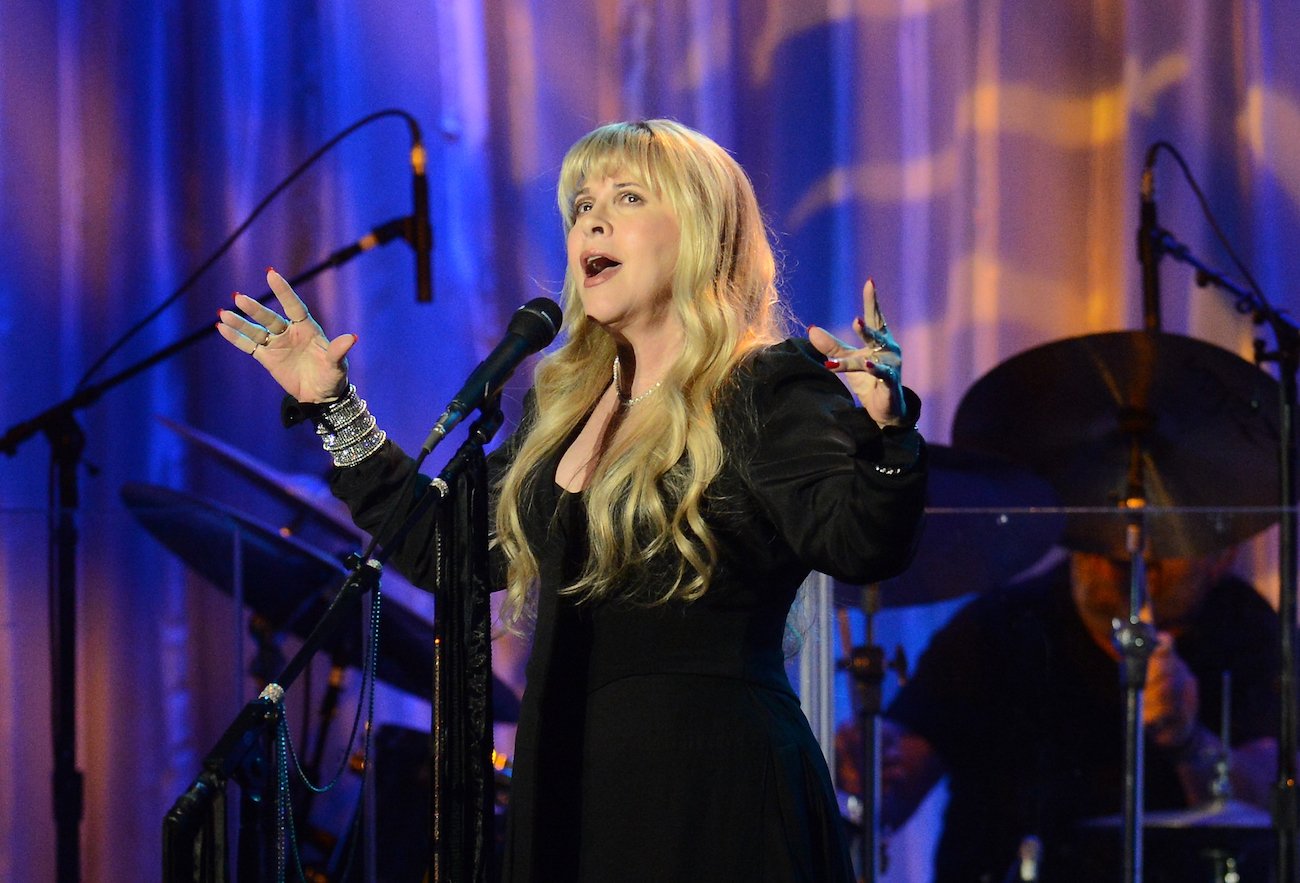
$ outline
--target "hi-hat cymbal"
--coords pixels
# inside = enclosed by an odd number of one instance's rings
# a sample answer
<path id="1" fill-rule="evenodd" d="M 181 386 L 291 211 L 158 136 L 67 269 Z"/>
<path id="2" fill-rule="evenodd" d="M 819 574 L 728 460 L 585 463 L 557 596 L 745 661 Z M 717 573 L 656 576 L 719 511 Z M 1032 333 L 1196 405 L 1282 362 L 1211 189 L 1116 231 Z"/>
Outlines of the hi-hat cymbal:
<path id="1" fill-rule="evenodd" d="M 364 533 L 352 523 L 343 504 L 331 497 L 323 480 L 317 488 L 308 487 L 303 477 L 280 471 L 241 450 L 197 429 L 162 416 L 157 416 L 159 422 L 243 476 L 252 480 L 259 486 L 308 515 L 343 540 L 356 541 L 364 539 Z"/>
<path id="2" fill-rule="evenodd" d="M 146 530 L 190 567 L 221 590 L 233 594 L 235 582 L 234 541 L 239 540 L 240 579 L 246 604 L 280 631 L 290 631 L 305 638 L 322 616 L 342 583 L 346 570 L 341 563 L 307 544 L 213 501 L 157 485 L 126 483 L 119 493 L 134 517 Z M 427 699 L 433 684 L 433 627 L 386 595 L 381 604 L 379 654 L 376 674 L 379 679 L 404 691 Z M 348 630 L 325 649 L 337 663 L 357 667 L 361 664 L 362 648 L 358 629 Z M 507 686 L 495 680 L 493 693 L 494 719 L 500 723 L 518 720 L 519 702 Z"/>
<path id="3" fill-rule="evenodd" d="M 1278 466 L 1279 386 L 1269 375 L 1231 352 L 1188 337 L 1159 332 L 1136 331 L 1093 334 L 1051 342 L 1012 357 L 978 380 L 961 400 L 952 427 L 956 446 L 994 453 L 1033 469 L 1052 483 L 1063 507 L 1115 509 L 1130 496 L 1129 481 L 1134 449 L 1141 464 L 1141 495 L 1148 507 L 1185 507 L 1217 511 L 1149 513 L 1145 520 L 1150 556 L 1160 558 L 1202 554 L 1239 542 L 1275 522 L 1281 497 Z M 1072 514 L 1067 520 L 1063 544 L 1074 550 L 1126 557 L 1124 520 L 1107 514 Z M 1222 512 L 1234 508 L 1258 510 L 1269 506 L 1275 511 Z"/>
<path id="4" fill-rule="evenodd" d="M 1054 507 L 1057 500 L 1050 484 L 1022 467 L 1013 465 L 1000 458 L 939 445 L 929 445 L 929 481 L 926 519 L 914 563 L 902 574 L 881 584 L 881 604 L 886 607 L 902 607 L 937 602 L 964 594 L 984 591 L 1003 584 L 1042 558 L 1059 538 L 1064 524 L 1060 514 L 1031 512 L 1024 510 Z M 861 589 L 856 586 L 836 583 L 835 596 L 838 603 L 851 607 L 860 603 Z"/>

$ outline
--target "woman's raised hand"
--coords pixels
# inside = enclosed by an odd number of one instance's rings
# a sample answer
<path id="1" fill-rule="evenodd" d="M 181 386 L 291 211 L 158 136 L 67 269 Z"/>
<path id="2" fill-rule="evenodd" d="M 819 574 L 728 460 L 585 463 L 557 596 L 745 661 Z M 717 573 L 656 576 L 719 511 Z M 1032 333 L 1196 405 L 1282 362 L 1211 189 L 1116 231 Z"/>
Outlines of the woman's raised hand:
<path id="1" fill-rule="evenodd" d="M 906 424 L 905 404 L 902 381 L 902 359 L 901 348 L 890 332 L 880 310 L 873 281 L 868 279 L 863 288 L 863 313 L 853 321 L 853 328 L 865 346 L 852 347 L 820 327 L 812 326 L 808 329 L 810 343 L 827 356 L 826 367 L 836 373 L 841 374 L 862 405 L 880 426 Z"/>
<path id="2" fill-rule="evenodd" d="M 345 394 L 348 386 L 346 356 L 357 340 L 356 334 L 344 334 L 330 341 L 286 280 L 275 270 L 267 269 L 267 282 L 283 310 L 284 317 L 242 293 L 234 294 L 234 305 L 244 314 L 230 310 L 220 310 L 217 329 L 224 338 L 243 353 L 256 359 L 291 396 L 304 403 L 322 402 Z"/>

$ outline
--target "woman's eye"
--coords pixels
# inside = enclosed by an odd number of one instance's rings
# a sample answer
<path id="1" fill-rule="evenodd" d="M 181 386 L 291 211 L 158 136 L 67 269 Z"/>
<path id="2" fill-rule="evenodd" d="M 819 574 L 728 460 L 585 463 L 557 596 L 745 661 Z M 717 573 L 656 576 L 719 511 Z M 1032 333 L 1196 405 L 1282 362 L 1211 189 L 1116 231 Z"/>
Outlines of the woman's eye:
<path id="1" fill-rule="evenodd" d="M 580 214 L 589 211 L 592 203 L 584 201 L 575 205 L 575 214 Z"/>
<path id="2" fill-rule="evenodd" d="M 641 201 L 641 198 L 637 194 L 630 192 L 625 192 L 622 197 L 625 203 L 637 203 Z"/>

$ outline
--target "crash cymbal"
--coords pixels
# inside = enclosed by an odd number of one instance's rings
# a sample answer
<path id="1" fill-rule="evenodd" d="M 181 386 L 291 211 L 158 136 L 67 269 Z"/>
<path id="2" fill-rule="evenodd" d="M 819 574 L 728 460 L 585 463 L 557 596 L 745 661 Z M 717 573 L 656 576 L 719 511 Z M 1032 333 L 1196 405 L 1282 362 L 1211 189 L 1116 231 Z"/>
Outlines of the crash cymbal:
<path id="1" fill-rule="evenodd" d="M 962 399 L 953 422 L 953 445 L 996 454 L 1032 469 L 1052 482 L 1063 507 L 1114 509 L 1126 498 L 1135 445 L 1141 463 L 1142 495 L 1149 507 L 1186 507 L 1213 510 L 1276 507 L 1281 498 L 1278 475 L 1278 384 L 1269 375 L 1227 350 L 1187 337 L 1157 331 L 1096 333 L 1052 342 L 1012 357 L 978 380 Z M 1214 551 L 1247 538 L 1276 520 L 1277 512 L 1203 512 L 1149 513 L 1145 521 L 1151 557 L 1178 557 Z M 1124 521 L 1107 513 L 1070 515 L 1062 543 L 1071 549 L 1125 558 Z"/>
<path id="2" fill-rule="evenodd" d="M 157 416 L 159 422 L 199 448 L 277 497 L 315 519 L 320 524 L 344 541 L 355 542 L 364 539 L 364 533 L 352 523 L 343 504 L 332 497 L 324 481 L 311 482 L 303 476 L 280 471 L 260 461 L 251 455 L 206 433 L 163 416 Z"/>
<path id="3" fill-rule="evenodd" d="M 304 639 L 322 617 L 347 573 L 342 563 L 298 540 L 216 502 L 172 489 L 148 484 L 126 483 L 119 492 L 132 515 L 152 535 L 190 567 L 221 590 L 232 594 L 235 582 L 233 545 L 236 534 L 239 538 L 240 573 L 245 602 L 279 631 L 291 631 Z M 433 627 L 385 594 L 381 605 L 379 654 L 376 674 L 380 680 L 413 695 L 428 698 L 433 680 Z M 363 655 L 359 629 L 347 629 L 325 651 L 340 664 L 359 667 Z M 494 677 L 494 719 L 499 722 L 517 722 L 520 704 L 510 689 Z"/>
<path id="4" fill-rule="evenodd" d="M 1057 540 L 1063 528 L 1063 517 L 1056 513 L 1023 511 L 1032 508 L 1051 508 L 1057 501 L 1049 482 L 1000 458 L 939 445 L 929 445 L 929 480 L 927 513 L 914 562 L 902 575 L 881 583 L 881 602 L 887 608 L 933 603 L 967 593 L 984 591 L 1004 583 L 1042 558 Z M 858 606 L 861 596 L 860 586 L 836 583 L 835 600 L 844 606 Z"/>

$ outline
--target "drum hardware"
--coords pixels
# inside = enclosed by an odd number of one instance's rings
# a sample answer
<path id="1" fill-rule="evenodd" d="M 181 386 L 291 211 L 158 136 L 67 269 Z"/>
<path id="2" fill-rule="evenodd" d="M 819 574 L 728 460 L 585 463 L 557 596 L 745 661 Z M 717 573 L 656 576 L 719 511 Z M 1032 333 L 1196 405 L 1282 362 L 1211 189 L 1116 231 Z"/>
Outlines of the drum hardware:
<path id="1" fill-rule="evenodd" d="M 1196 340 L 1148 328 L 1144 331 L 1092 334 L 1048 343 L 1015 356 L 980 379 L 963 397 L 954 419 L 953 444 L 1001 455 L 1049 479 L 1064 506 L 1097 509 L 1100 514 L 1071 514 L 1066 521 L 1063 546 L 1131 562 L 1128 618 L 1115 621 L 1114 639 L 1121 654 L 1125 710 L 1124 823 L 1124 880 L 1142 880 L 1143 782 L 1142 696 L 1148 659 L 1155 646 L 1155 630 L 1138 615 L 1144 605 L 1146 558 L 1186 557 L 1236 544 L 1263 529 L 1278 518 L 1276 502 L 1281 472 L 1276 456 L 1280 422 L 1279 384 L 1260 369 L 1232 353 Z M 1220 513 L 1225 507 L 1246 510 L 1225 521 Z M 1005 413 L 1015 412 L 1015 432 L 1006 430 Z"/>
<path id="2" fill-rule="evenodd" d="M 865 620 L 865 644 L 853 646 L 846 609 L 836 610 L 841 646 L 848 649 L 848 657 L 837 663 L 837 668 L 849 672 L 853 685 L 853 706 L 859 727 L 858 766 L 861 771 L 862 795 L 851 795 L 843 802 L 842 813 L 846 821 L 860 827 L 858 863 L 864 880 L 871 883 L 888 870 L 888 857 L 879 821 L 882 799 L 880 780 L 881 722 L 883 682 L 887 673 L 892 672 L 902 684 L 906 680 L 908 663 L 902 647 L 896 646 L 893 656 L 886 662 L 883 647 L 875 643 L 874 618 L 881 608 L 880 584 L 870 584 L 861 588 L 861 607 Z"/>
<path id="3" fill-rule="evenodd" d="M 858 761 L 861 774 L 863 815 L 859 839 L 860 851 L 859 856 L 861 879 L 869 883 L 874 883 L 884 870 L 879 818 L 882 797 L 880 785 L 880 747 L 883 680 L 886 672 L 883 647 L 874 643 L 874 615 L 880 611 L 880 588 L 877 583 L 861 588 L 861 606 L 865 619 L 865 644 L 851 647 L 847 659 L 840 662 L 839 667 L 849 672 L 853 686 L 853 705 L 860 727 L 860 749 Z M 847 620 L 840 619 L 840 628 L 844 648 L 852 646 L 846 638 Z"/>
<path id="4" fill-rule="evenodd" d="M 1233 798 L 1230 779 L 1231 673 L 1226 671 L 1222 675 L 1223 682 L 1219 739 L 1221 747 L 1214 765 L 1215 777 L 1210 786 L 1211 800 L 1187 809 L 1145 812 L 1143 816 L 1144 834 L 1158 836 L 1177 853 L 1189 854 L 1193 848 L 1205 865 L 1197 870 L 1209 869 L 1209 883 L 1240 883 L 1244 867 L 1243 854 L 1253 847 L 1258 850 L 1262 835 L 1273 828 L 1273 819 L 1268 811 Z M 1112 815 L 1084 822 L 1083 827 L 1113 830 L 1124 826 L 1124 815 Z"/>
<path id="5" fill-rule="evenodd" d="M 883 648 L 875 643 L 874 621 L 881 609 L 938 602 L 1001 585 L 1040 560 L 1060 537 L 1064 520 L 1049 511 L 1057 501 L 1050 483 L 999 456 L 940 445 L 927 445 L 930 477 L 927 512 L 931 515 L 921 534 L 915 559 L 902 575 L 866 587 L 836 583 L 834 590 L 841 645 L 848 657 L 837 664 L 853 678 L 854 713 L 860 728 L 859 767 L 864 788 L 861 796 L 849 795 L 844 807 L 849 816 L 858 815 L 861 829 L 859 864 L 866 881 L 875 881 L 887 868 L 887 856 L 880 829 L 880 727 L 884 677 L 892 672 L 902 684 L 907 678 L 908 660 L 899 646 L 887 662 Z M 863 646 L 853 646 L 846 614 L 851 607 L 863 611 L 866 638 Z"/>

